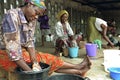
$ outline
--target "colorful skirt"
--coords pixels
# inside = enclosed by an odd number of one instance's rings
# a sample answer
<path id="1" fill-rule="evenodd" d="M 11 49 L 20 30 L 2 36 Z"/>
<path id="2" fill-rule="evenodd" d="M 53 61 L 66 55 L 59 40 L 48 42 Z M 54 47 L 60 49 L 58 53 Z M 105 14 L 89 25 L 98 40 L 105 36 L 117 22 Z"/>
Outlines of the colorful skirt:
<path id="1" fill-rule="evenodd" d="M 38 62 L 42 62 L 47 64 L 50 65 L 50 69 L 49 74 L 50 74 L 58 69 L 62 66 L 63 66 L 64 61 L 60 58 L 55 56 L 48 53 L 36 52 L 37 54 L 37 58 Z M 9 72 L 10 72 L 16 69 L 17 66 L 16 63 L 10 60 L 5 50 L 0 50 L 0 69 L 3 69 Z M 22 53 L 23 58 L 27 63 L 31 63 L 30 57 L 28 52 L 24 49 L 23 48 Z"/>

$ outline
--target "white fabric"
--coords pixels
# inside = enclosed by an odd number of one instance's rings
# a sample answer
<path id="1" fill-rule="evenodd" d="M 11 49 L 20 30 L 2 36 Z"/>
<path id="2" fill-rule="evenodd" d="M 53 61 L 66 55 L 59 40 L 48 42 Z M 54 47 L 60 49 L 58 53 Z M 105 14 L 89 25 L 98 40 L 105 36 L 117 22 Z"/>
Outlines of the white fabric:
<path id="1" fill-rule="evenodd" d="M 58 38 L 58 37 L 62 39 L 68 38 L 68 34 L 69 36 L 74 35 L 72 28 L 71 28 L 69 23 L 67 21 L 66 24 L 67 34 L 65 36 L 64 32 L 63 27 L 60 21 L 58 21 L 55 26 L 55 37 Z"/>
<path id="2" fill-rule="evenodd" d="M 110 50 L 105 50 L 103 51 L 104 55 L 104 63 L 103 64 L 106 72 L 110 72 L 108 70 L 108 68 L 113 67 L 120 67 L 120 61 L 119 63 L 120 59 L 120 50 L 116 50 L 108 49 Z"/>
<path id="3" fill-rule="evenodd" d="M 95 28 L 96 27 L 98 31 L 102 31 L 101 24 L 104 24 L 107 28 L 107 22 L 102 19 L 98 18 L 96 18 L 95 24 Z"/>

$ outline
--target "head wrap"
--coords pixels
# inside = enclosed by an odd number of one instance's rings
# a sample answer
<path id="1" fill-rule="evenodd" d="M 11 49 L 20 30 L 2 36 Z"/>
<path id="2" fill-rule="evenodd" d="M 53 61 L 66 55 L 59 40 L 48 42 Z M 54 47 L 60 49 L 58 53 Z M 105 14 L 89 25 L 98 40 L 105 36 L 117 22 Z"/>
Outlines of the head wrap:
<path id="1" fill-rule="evenodd" d="M 57 17 L 60 21 L 60 19 L 63 14 L 67 14 L 68 17 L 69 15 L 69 13 L 65 10 L 61 10 L 57 15 Z"/>
<path id="2" fill-rule="evenodd" d="M 30 2 L 40 8 L 45 9 L 46 9 L 46 7 L 44 1 L 45 0 L 25 0 L 25 2 Z"/>

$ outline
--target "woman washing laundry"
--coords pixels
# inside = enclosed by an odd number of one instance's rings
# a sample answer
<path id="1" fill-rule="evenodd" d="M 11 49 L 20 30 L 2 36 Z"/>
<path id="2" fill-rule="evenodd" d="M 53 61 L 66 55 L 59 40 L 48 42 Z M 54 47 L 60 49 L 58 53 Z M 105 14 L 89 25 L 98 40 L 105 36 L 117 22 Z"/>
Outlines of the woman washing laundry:
<path id="1" fill-rule="evenodd" d="M 55 54 L 59 56 L 60 52 L 63 52 L 63 48 L 71 47 L 72 45 L 71 41 L 72 42 L 75 42 L 72 44 L 76 44 L 76 39 L 77 39 L 77 41 L 83 40 L 82 39 L 82 35 L 80 38 L 76 38 L 75 37 L 75 36 L 71 27 L 68 21 L 69 14 L 68 13 L 66 10 L 61 10 L 57 15 L 58 21 L 55 26 L 55 36 L 56 40 L 55 47 Z M 78 45 L 74 45 L 76 46 Z"/>
<path id="2" fill-rule="evenodd" d="M 111 42 L 107 35 L 108 30 L 109 31 L 112 31 L 115 27 L 115 21 L 113 20 L 111 20 L 107 22 L 104 20 L 100 18 L 94 17 L 89 17 L 88 21 L 89 23 L 88 22 L 87 35 L 87 40 L 88 42 L 92 42 L 97 39 L 101 40 L 101 34 L 103 38 L 109 43 L 112 48 L 114 47 L 114 46 L 113 42 Z"/>
<path id="3" fill-rule="evenodd" d="M 14 9 L 10 9 L 5 15 L 2 22 L 2 31 L 4 39 L 5 45 L 6 50 L 0 50 L 0 68 L 1 68 L 9 72 L 14 72 L 14 71 L 17 66 L 21 67 L 24 71 L 40 71 L 41 69 L 41 65 L 40 67 L 39 62 L 42 62 L 43 59 L 44 63 L 51 65 L 49 73 L 50 74 L 55 71 L 56 72 L 61 73 L 76 74 L 82 76 L 83 76 L 90 70 L 91 66 L 91 62 L 88 56 L 86 56 L 82 62 L 78 64 L 73 64 L 66 62 L 65 62 L 58 57 L 52 55 L 47 53 L 46 54 L 41 52 L 37 52 L 35 51 L 34 40 L 34 35 L 36 23 L 38 15 L 43 15 L 44 12 L 46 8 L 43 0 L 27 0 L 24 5 L 18 8 Z M 27 63 L 32 63 L 32 68 L 29 67 Z M 23 46 L 26 49 L 22 49 Z"/>

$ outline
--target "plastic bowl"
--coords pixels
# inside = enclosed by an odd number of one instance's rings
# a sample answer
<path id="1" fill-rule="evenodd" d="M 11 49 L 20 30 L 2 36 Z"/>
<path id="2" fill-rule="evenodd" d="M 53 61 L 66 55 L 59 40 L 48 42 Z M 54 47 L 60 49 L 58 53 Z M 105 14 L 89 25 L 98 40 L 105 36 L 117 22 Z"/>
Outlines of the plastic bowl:
<path id="1" fill-rule="evenodd" d="M 110 77 L 115 80 L 120 80 L 120 67 L 112 67 L 108 68 L 108 69 L 110 73 Z"/>
<path id="2" fill-rule="evenodd" d="M 67 74 L 61 74 L 59 75 L 55 75 L 51 76 L 46 80 L 85 80 L 85 79 L 77 75 Z"/>
<path id="3" fill-rule="evenodd" d="M 30 72 L 24 71 L 19 67 L 16 68 L 16 74 L 18 74 L 18 80 L 46 80 L 48 76 L 48 74 L 50 67 L 49 65 L 44 63 L 40 63 L 41 68 L 42 66 L 42 71 L 34 72 L 35 71 Z M 29 64 L 30 67 L 33 65 Z"/>

